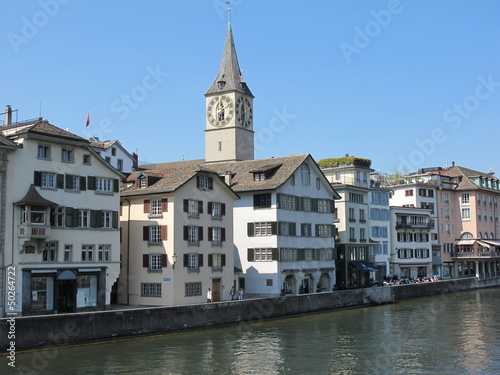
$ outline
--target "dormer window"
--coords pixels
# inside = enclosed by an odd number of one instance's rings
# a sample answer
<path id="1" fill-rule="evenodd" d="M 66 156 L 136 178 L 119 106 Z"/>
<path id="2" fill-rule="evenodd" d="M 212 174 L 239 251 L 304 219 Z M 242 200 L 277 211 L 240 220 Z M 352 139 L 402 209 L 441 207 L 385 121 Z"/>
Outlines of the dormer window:
<path id="1" fill-rule="evenodd" d="M 139 184 L 141 189 L 144 188 L 148 187 L 148 183 L 147 178 L 143 178 L 139 180 Z"/>
<path id="2" fill-rule="evenodd" d="M 220 91 L 221 90 L 225 87 L 226 83 L 227 82 L 222 80 L 217 82 L 218 83 L 218 87 Z"/>
<path id="3" fill-rule="evenodd" d="M 266 179 L 265 173 L 263 172 L 254 172 L 254 181 L 258 182 L 259 181 L 265 181 Z"/>

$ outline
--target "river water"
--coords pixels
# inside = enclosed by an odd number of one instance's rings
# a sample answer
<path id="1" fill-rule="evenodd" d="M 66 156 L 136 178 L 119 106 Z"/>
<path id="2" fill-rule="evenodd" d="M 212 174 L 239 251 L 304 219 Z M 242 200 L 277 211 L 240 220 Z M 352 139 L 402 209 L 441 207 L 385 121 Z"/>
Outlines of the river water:
<path id="1" fill-rule="evenodd" d="M 274 374 L 500 374 L 500 287 L 410 300 L 382 306 L 343 310 L 193 331 L 138 338 L 121 339 L 113 342 L 96 343 L 20 353 L 16 357 L 16 374 L 82 374 L 144 374 L 148 375 L 167 374 L 257 374 L 261 375 Z"/>

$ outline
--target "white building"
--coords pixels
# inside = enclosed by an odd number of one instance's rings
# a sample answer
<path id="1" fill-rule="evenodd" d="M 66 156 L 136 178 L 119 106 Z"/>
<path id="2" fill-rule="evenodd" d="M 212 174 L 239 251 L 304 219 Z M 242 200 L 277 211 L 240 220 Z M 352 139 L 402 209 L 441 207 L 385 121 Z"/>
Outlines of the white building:
<path id="1" fill-rule="evenodd" d="M 34 121 L 6 125 L 0 128 L 1 133 L 18 147 L 10 154 L 6 174 L 5 205 L 5 249 L 3 256 L 3 266 L 15 268 L 16 309 L 24 315 L 44 314 L 104 309 L 111 302 L 111 292 L 119 272 L 119 228 L 118 224 L 119 182 L 124 176 L 99 157 L 89 146 L 88 141 L 39 119 Z"/>
<path id="2" fill-rule="evenodd" d="M 137 154 L 134 153 L 130 154 L 121 144 L 118 140 L 101 142 L 97 137 L 92 137 L 90 140 L 90 145 L 95 152 L 104 159 L 107 163 L 111 165 L 119 171 L 123 173 L 130 173 L 137 170 L 138 158 Z"/>

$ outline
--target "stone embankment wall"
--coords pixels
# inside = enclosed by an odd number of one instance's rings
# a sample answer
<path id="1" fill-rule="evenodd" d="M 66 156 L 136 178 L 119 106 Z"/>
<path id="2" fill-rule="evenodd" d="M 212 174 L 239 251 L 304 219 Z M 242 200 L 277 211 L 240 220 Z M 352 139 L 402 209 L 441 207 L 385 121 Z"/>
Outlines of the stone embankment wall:
<path id="1" fill-rule="evenodd" d="M 387 287 L 378 287 L 274 298 L 219 302 L 208 304 L 116 310 L 98 312 L 19 317 L 15 319 L 15 349 L 49 346 L 59 346 L 79 342 L 108 339 L 118 337 L 160 333 L 237 323 L 242 324 L 249 324 L 258 320 L 344 308 L 394 302 L 399 300 L 500 285 L 500 279 L 481 281 L 475 278 L 469 278 L 431 283 L 415 284 Z M 8 318 L 0 319 L 0 342 L 10 343 L 7 338 L 13 324 Z"/>

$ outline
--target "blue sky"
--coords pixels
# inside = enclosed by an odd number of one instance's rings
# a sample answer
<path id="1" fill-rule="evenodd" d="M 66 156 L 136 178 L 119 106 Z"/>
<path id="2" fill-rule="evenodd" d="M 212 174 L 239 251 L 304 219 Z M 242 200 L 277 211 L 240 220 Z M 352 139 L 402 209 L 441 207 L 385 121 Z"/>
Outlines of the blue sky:
<path id="1" fill-rule="evenodd" d="M 372 159 L 372 167 L 383 172 L 414 171 L 421 167 L 444 166 L 454 161 L 459 165 L 486 172 L 491 168 L 500 174 L 500 161 L 495 152 L 499 142 L 500 108 L 500 1 L 494 0 L 315 0 L 232 0 L 232 26 L 240 64 L 247 82 L 254 95 L 254 118 L 256 158 L 311 153 L 316 160 L 348 154 Z M 131 152 L 137 152 L 141 160 L 160 162 L 204 158 L 205 94 L 217 73 L 222 55 L 227 25 L 226 4 L 221 0 L 168 1 L 94 0 L 3 0 L 0 6 L 2 17 L 0 25 L 0 113 L 7 103 L 15 110 L 20 121 L 41 115 L 55 125 L 84 137 L 89 135 L 85 122 L 89 105 L 91 109 L 91 133 L 103 139 L 117 139 Z"/>

